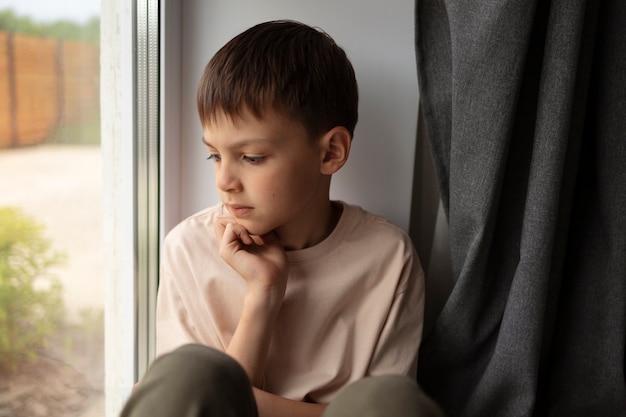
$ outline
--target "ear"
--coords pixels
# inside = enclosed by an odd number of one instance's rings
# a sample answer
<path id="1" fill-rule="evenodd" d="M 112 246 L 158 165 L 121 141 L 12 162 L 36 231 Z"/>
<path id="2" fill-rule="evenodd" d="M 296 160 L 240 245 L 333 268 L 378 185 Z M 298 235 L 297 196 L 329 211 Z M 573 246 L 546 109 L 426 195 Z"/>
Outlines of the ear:
<path id="1" fill-rule="evenodd" d="M 322 174 L 331 175 L 336 172 L 344 165 L 348 158 L 350 150 L 352 138 L 348 130 L 342 126 L 337 126 L 327 132 L 322 137 L 319 142 L 321 147 L 322 155 L 320 170 Z"/>

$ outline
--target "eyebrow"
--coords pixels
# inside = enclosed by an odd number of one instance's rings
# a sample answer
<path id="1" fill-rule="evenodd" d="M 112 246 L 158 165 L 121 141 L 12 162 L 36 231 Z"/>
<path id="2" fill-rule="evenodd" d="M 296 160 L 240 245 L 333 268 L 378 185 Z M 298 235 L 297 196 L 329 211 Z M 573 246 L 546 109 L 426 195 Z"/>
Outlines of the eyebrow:
<path id="1" fill-rule="evenodd" d="M 228 147 L 235 149 L 239 148 L 244 147 L 252 143 L 256 145 L 261 144 L 273 144 L 279 139 L 275 138 L 252 138 L 248 139 L 243 139 L 239 141 L 234 143 L 233 145 Z M 215 148 L 215 146 L 208 142 L 204 136 L 202 135 L 201 140 L 203 144 L 210 147 Z"/>

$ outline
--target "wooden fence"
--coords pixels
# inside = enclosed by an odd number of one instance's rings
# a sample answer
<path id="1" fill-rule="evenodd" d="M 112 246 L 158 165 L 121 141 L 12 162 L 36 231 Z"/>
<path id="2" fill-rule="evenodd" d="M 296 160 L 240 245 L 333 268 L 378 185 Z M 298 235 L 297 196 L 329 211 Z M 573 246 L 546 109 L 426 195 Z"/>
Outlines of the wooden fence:
<path id="1" fill-rule="evenodd" d="M 9 33 L 0 31 L 0 148 L 15 147 L 41 143 L 51 138 L 55 131 L 64 126 L 99 118 L 99 46 L 71 41 L 63 41 Z"/>

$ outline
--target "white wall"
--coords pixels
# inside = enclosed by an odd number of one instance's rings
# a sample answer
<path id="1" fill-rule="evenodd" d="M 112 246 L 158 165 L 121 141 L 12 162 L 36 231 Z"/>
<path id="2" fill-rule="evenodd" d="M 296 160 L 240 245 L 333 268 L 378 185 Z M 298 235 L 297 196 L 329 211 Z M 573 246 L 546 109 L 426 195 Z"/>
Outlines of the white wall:
<path id="1" fill-rule="evenodd" d="M 166 217 L 168 212 L 167 202 L 173 205 L 174 217 L 183 218 L 219 200 L 215 190 L 211 163 L 205 160 L 207 153 L 200 140 L 202 132 L 196 111 L 195 95 L 197 82 L 205 65 L 218 48 L 238 33 L 259 22 L 276 19 L 294 19 L 324 29 L 345 49 L 355 68 L 360 90 L 360 113 L 350 159 L 345 167 L 333 179 L 331 197 L 360 205 L 369 210 L 384 215 L 407 231 L 409 224 L 418 99 L 413 40 L 414 0 L 398 0 L 391 2 L 352 0 L 328 0 L 306 1 L 282 0 L 248 0 L 244 1 L 216 0 L 188 0 L 182 3 L 181 32 L 182 57 L 180 70 L 181 84 L 180 138 L 165 137 L 166 142 L 180 139 L 180 190 L 166 190 Z M 164 225 L 166 233 L 174 224 L 172 220 Z M 168 52 L 175 57 L 177 50 Z"/>

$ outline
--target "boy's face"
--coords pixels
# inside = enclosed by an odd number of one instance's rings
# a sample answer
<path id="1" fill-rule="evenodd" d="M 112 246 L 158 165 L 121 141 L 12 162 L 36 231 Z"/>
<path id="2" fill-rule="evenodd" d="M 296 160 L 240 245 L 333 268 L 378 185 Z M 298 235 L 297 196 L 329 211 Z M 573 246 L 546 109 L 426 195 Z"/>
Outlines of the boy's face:
<path id="1" fill-rule="evenodd" d="M 216 186 L 221 199 L 232 216 L 252 234 L 263 235 L 271 231 L 284 231 L 291 235 L 312 222 L 319 211 L 320 205 L 328 204 L 328 177 L 319 172 L 324 153 L 318 144 L 311 141 L 302 125 L 273 112 L 268 112 L 260 119 L 245 111 L 241 118 L 231 119 L 219 111 L 213 124 L 204 128 L 204 140 L 215 163 Z"/>

